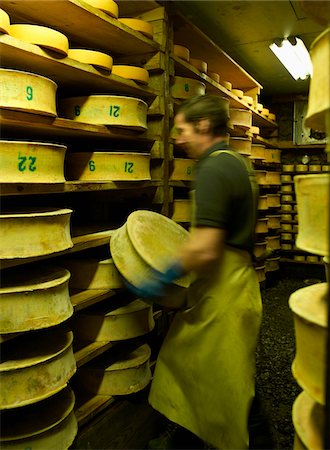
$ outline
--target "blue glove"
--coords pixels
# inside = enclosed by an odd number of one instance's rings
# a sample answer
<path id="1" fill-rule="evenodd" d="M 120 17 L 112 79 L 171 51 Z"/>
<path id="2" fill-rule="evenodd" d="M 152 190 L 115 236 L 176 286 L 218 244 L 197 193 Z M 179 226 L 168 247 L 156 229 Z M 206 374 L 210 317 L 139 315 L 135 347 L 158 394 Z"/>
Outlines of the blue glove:
<path id="1" fill-rule="evenodd" d="M 153 269 L 150 270 L 150 277 L 139 286 L 133 286 L 127 283 L 127 287 L 136 295 L 143 298 L 150 299 L 158 297 L 162 297 L 166 295 L 166 287 L 170 284 L 176 279 L 182 276 L 184 273 L 183 267 L 179 261 L 176 261 L 163 273 L 157 271 Z"/>

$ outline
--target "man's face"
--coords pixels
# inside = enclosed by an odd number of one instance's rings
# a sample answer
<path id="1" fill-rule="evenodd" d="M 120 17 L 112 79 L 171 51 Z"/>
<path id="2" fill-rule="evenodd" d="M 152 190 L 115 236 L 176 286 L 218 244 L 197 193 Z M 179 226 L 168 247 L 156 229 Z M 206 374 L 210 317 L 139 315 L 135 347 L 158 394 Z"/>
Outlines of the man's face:
<path id="1" fill-rule="evenodd" d="M 196 130 L 193 124 L 186 121 L 183 113 L 178 113 L 175 117 L 175 126 L 177 135 L 176 140 L 176 144 L 183 147 L 188 157 L 195 159 L 199 157 L 200 151 L 200 145 L 201 135 Z"/>

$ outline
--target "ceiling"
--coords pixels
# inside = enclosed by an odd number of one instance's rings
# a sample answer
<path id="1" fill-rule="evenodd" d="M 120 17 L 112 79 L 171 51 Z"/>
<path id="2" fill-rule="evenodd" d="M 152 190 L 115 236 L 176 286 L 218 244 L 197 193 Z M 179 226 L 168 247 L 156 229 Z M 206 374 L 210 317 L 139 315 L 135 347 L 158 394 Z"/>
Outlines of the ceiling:
<path id="1" fill-rule="evenodd" d="M 294 0 L 247 0 L 241 1 L 237 0 L 205 1 L 174 0 L 175 9 L 182 13 L 215 42 L 220 47 L 226 52 L 263 86 L 262 96 L 280 96 L 308 94 L 309 79 L 295 81 L 271 51 L 268 46 L 277 38 L 296 36 L 301 38 L 308 49 L 313 41 L 325 28 L 306 14 L 302 2 Z M 314 4 L 319 3 L 312 0 L 308 3 Z"/>

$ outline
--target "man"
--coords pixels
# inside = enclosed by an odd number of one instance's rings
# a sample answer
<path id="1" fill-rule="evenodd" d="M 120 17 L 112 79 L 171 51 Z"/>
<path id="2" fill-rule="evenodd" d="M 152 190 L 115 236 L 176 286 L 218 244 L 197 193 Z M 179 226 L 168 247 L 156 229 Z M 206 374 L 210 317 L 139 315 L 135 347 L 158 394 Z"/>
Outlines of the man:
<path id="1" fill-rule="evenodd" d="M 252 264 L 253 244 L 256 216 L 257 192 L 255 179 L 247 161 L 240 155 L 228 148 L 229 103 L 227 99 L 209 95 L 190 98 L 182 104 L 175 118 L 175 126 L 178 135 L 175 143 L 183 146 L 188 156 L 197 160 L 196 169 L 194 212 L 189 239 L 177 258 L 164 274 L 156 273 L 140 287 L 140 294 L 151 299 L 166 294 L 166 286 L 175 279 L 191 271 L 194 275 L 194 280 L 188 289 L 186 307 L 177 312 L 159 353 L 149 397 L 150 404 L 171 421 L 190 431 L 204 441 L 219 449 L 239 449 L 248 448 L 248 415 L 254 395 L 255 351 L 261 319 L 261 301 L 258 281 Z"/>

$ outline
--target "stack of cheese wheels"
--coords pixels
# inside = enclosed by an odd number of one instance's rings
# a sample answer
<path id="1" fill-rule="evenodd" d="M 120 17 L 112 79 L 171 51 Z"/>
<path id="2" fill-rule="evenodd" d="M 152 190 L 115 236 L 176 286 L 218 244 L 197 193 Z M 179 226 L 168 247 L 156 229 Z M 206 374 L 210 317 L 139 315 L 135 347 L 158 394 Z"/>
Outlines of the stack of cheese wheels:
<path id="1" fill-rule="evenodd" d="M 77 385 L 86 392 L 99 395 L 125 395 L 134 393 L 140 391 L 148 385 L 151 379 L 150 362 L 151 350 L 147 344 L 144 344 L 132 350 L 116 352 L 116 348 L 94 361 L 81 367 L 77 375 Z"/>
<path id="2" fill-rule="evenodd" d="M 0 140 L 0 182 L 5 183 L 18 183 L 22 182 L 31 183 L 65 183 L 64 170 L 64 163 L 66 147 L 62 145 L 47 143 L 24 141 L 14 141 Z"/>
<path id="3" fill-rule="evenodd" d="M 107 290 L 116 289 L 124 287 L 124 284 L 117 269 L 114 264 L 112 259 L 84 258 L 66 258 L 62 261 L 62 265 L 69 270 L 71 275 L 70 280 L 70 288 L 82 290 L 90 289 Z"/>
<path id="4" fill-rule="evenodd" d="M 250 138 L 234 137 L 230 137 L 229 144 L 230 147 L 234 149 L 239 153 L 243 155 L 249 156 L 251 155 L 251 151 L 252 139 Z"/>
<path id="5" fill-rule="evenodd" d="M 27 72 L 9 69 L 0 68 L 0 107 L 8 109 L 21 110 L 28 112 L 50 116 L 56 116 L 56 95 L 57 85 L 51 80 L 42 76 Z"/>
<path id="6" fill-rule="evenodd" d="M 75 401 L 74 394 L 70 387 L 65 387 L 63 390 L 51 397 L 29 406 L 2 411 L 1 418 L 1 431 L 0 442 L 1 448 L 15 450 L 31 448 L 38 450 L 47 449 L 68 449 L 73 442 L 78 430 L 77 421 L 73 410 Z"/>
<path id="7" fill-rule="evenodd" d="M 77 61 L 94 66 L 97 68 L 105 70 L 110 72 L 113 64 L 113 60 L 111 56 L 105 53 L 98 51 L 86 49 L 69 49 L 68 53 L 68 57 Z"/>
<path id="8" fill-rule="evenodd" d="M 173 51 L 174 55 L 188 62 L 189 62 L 190 58 L 190 51 L 187 47 L 180 45 L 174 44 Z"/>
<path id="9" fill-rule="evenodd" d="M 186 222 L 186 223 L 191 221 L 192 209 L 192 205 L 191 200 L 187 199 L 175 199 L 173 202 L 173 209 L 172 220 L 176 221 L 177 222 Z"/>
<path id="10" fill-rule="evenodd" d="M 68 319 L 72 315 L 73 311 L 68 289 L 70 274 L 67 270 L 54 267 L 43 268 L 24 270 L 19 269 L 12 273 L 7 275 L 3 281 L 0 290 L 1 299 L 0 304 L 0 334 L 14 333 L 45 328 L 57 325 Z"/>
<path id="11" fill-rule="evenodd" d="M 0 216 L 0 257 L 4 259 L 25 258 L 46 255 L 65 250 L 73 246 L 70 233 L 70 221 L 72 210 L 68 209 L 38 209 L 20 212 L 2 212 Z"/>
<path id="12" fill-rule="evenodd" d="M 10 35 L 17 39 L 21 40 L 28 43 L 34 44 L 53 51 L 60 54 L 64 56 L 68 56 L 69 44 L 68 39 L 64 34 L 59 32 L 55 30 L 44 26 L 27 24 L 12 24 L 10 27 Z"/>
<path id="13" fill-rule="evenodd" d="M 298 248 L 322 256 L 329 256 L 329 215 L 330 191 L 330 179 L 328 174 L 311 174 L 309 175 L 299 175 L 294 178 L 298 214 L 299 218 L 299 230 L 296 244 Z"/>
<path id="14" fill-rule="evenodd" d="M 0 33 L 7 34 L 11 33 L 10 32 L 10 18 L 9 16 L 4 10 L 0 9 Z"/>
<path id="15" fill-rule="evenodd" d="M 296 354 L 292 366 L 292 372 L 298 383 L 314 400 L 321 404 L 325 404 L 325 379 L 324 375 L 326 371 L 325 363 L 326 359 L 327 325 L 327 310 L 328 312 L 327 297 L 328 283 L 319 283 L 298 290 L 291 295 L 289 300 L 289 304 L 294 316 L 296 343 Z"/>
<path id="16" fill-rule="evenodd" d="M 68 178 L 73 180 L 94 181 L 142 181 L 151 179 L 150 170 L 150 154 L 146 153 L 130 152 L 109 152 L 104 151 L 100 152 L 70 153 L 67 159 L 67 166 Z"/>
<path id="17" fill-rule="evenodd" d="M 194 178 L 194 167 L 196 163 L 195 161 L 190 159 L 184 158 L 174 158 L 173 163 L 173 170 L 170 176 L 170 180 L 173 181 L 192 181 Z"/>
<path id="18" fill-rule="evenodd" d="M 110 242 L 111 255 L 119 271 L 126 280 L 134 286 L 139 286 L 149 275 L 151 268 L 160 272 L 164 272 L 166 268 L 176 256 L 179 248 L 184 244 L 188 237 L 188 232 L 182 227 L 172 220 L 162 215 L 152 211 L 138 210 L 129 215 L 125 224 L 121 227 L 113 232 Z M 169 290 L 169 295 L 163 299 L 157 299 L 157 303 L 164 302 L 165 306 L 180 307 L 185 303 L 185 289 L 190 285 L 191 279 L 189 274 L 174 281 Z"/>
<path id="19" fill-rule="evenodd" d="M 118 6 L 116 2 L 112 0 L 85 0 L 84 2 L 94 7 L 99 9 L 110 16 L 116 18 L 117 20 L 118 16 Z"/>
<path id="20" fill-rule="evenodd" d="M 295 434 L 293 448 L 294 450 L 311 449 L 320 449 L 324 448 L 323 443 L 325 410 L 324 406 L 316 402 L 303 390 L 296 399 L 293 405 L 293 422 L 295 430 Z"/>
<path id="21" fill-rule="evenodd" d="M 76 370 L 76 364 L 72 348 L 73 334 L 64 329 L 54 328 L 35 332 L 24 336 L 24 343 L 22 344 L 19 339 L 10 340 L 4 343 L 2 350 L 2 361 L 0 364 L 0 379 L 1 383 L 0 400 L 0 409 L 9 409 L 31 404 L 51 396 L 63 389 Z"/>
<path id="22" fill-rule="evenodd" d="M 250 129 L 252 125 L 252 111 L 248 110 L 240 109 L 230 108 L 230 120 L 233 125 L 242 128 Z"/>
<path id="23" fill-rule="evenodd" d="M 128 65 L 114 65 L 112 68 L 112 74 L 114 74 L 122 77 L 128 79 L 132 80 L 138 83 L 144 84 L 148 84 L 149 80 L 149 74 L 147 70 L 141 67 L 134 66 Z"/>
<path id="24" fill-rule="evenodd" d="M 122 23 L 126 25 L 126 26 L 135 30 L 141 33 L 147 37 L 151 39 L 153 38 L 153 27 L 151 23 L 144 21 L 140 19 L 130 18 L 119 18 L 118 20 Z"/>
<path id="25" fill-rule="evenodd" d="M 140 131 L 147 130 L 147 104 L 141 99 L 130 97 L 114 95 L 91 95 L 89 96 L 67 98 L 60 101 L 60 109 L 63 117 L 80 122 L 126 127 Z"/>
<path id="26" fill-rule="evenodd" d="M 171 86 L 170 91 L 173 98 L 181 99 L 185 99 L 191 97 L 199 95 L 205 95 L 205 91 L 206 87 L 204 83 L 200 81 L 195 79 L 176 76 L 174 79 L 174 84 Z"/>
<path id="27" fill-rule="evenodd" d="M 189 63 L 198 70 L 203 73 L 207 73 L 208 63 L 200 59 L 194 58 L 190 58 Z"/>
<path id="28" fill-rule="evenodd" d="M 148 304 L 143 301 L 138 299 L 131 302 L 123 306 L 114 305 L 113 302 L 103 302 L 82 312 L 76 314 L 72 324 L 75 337 L 85 342 L 100 341 L 115 341 L 131 339 L 149 333 L 154 327 L 154 322 L 152 310 L 152 305 Z"/>
<path id="29" fill-rule="evenodd" d="M 328 28 L 322 32 L 312 44 L 310 50 L 313 67 L 313 76 L 311 80 L 309 93 L 307 113 L 305 121 L 306 126 L 313 129 L 330 133 L 330 129 L 329 121 L 327 122 L 327 118 L 330 113 L 330 70 L 329 66 L 330 56 L 330 28 L 328 23 Z"/>

